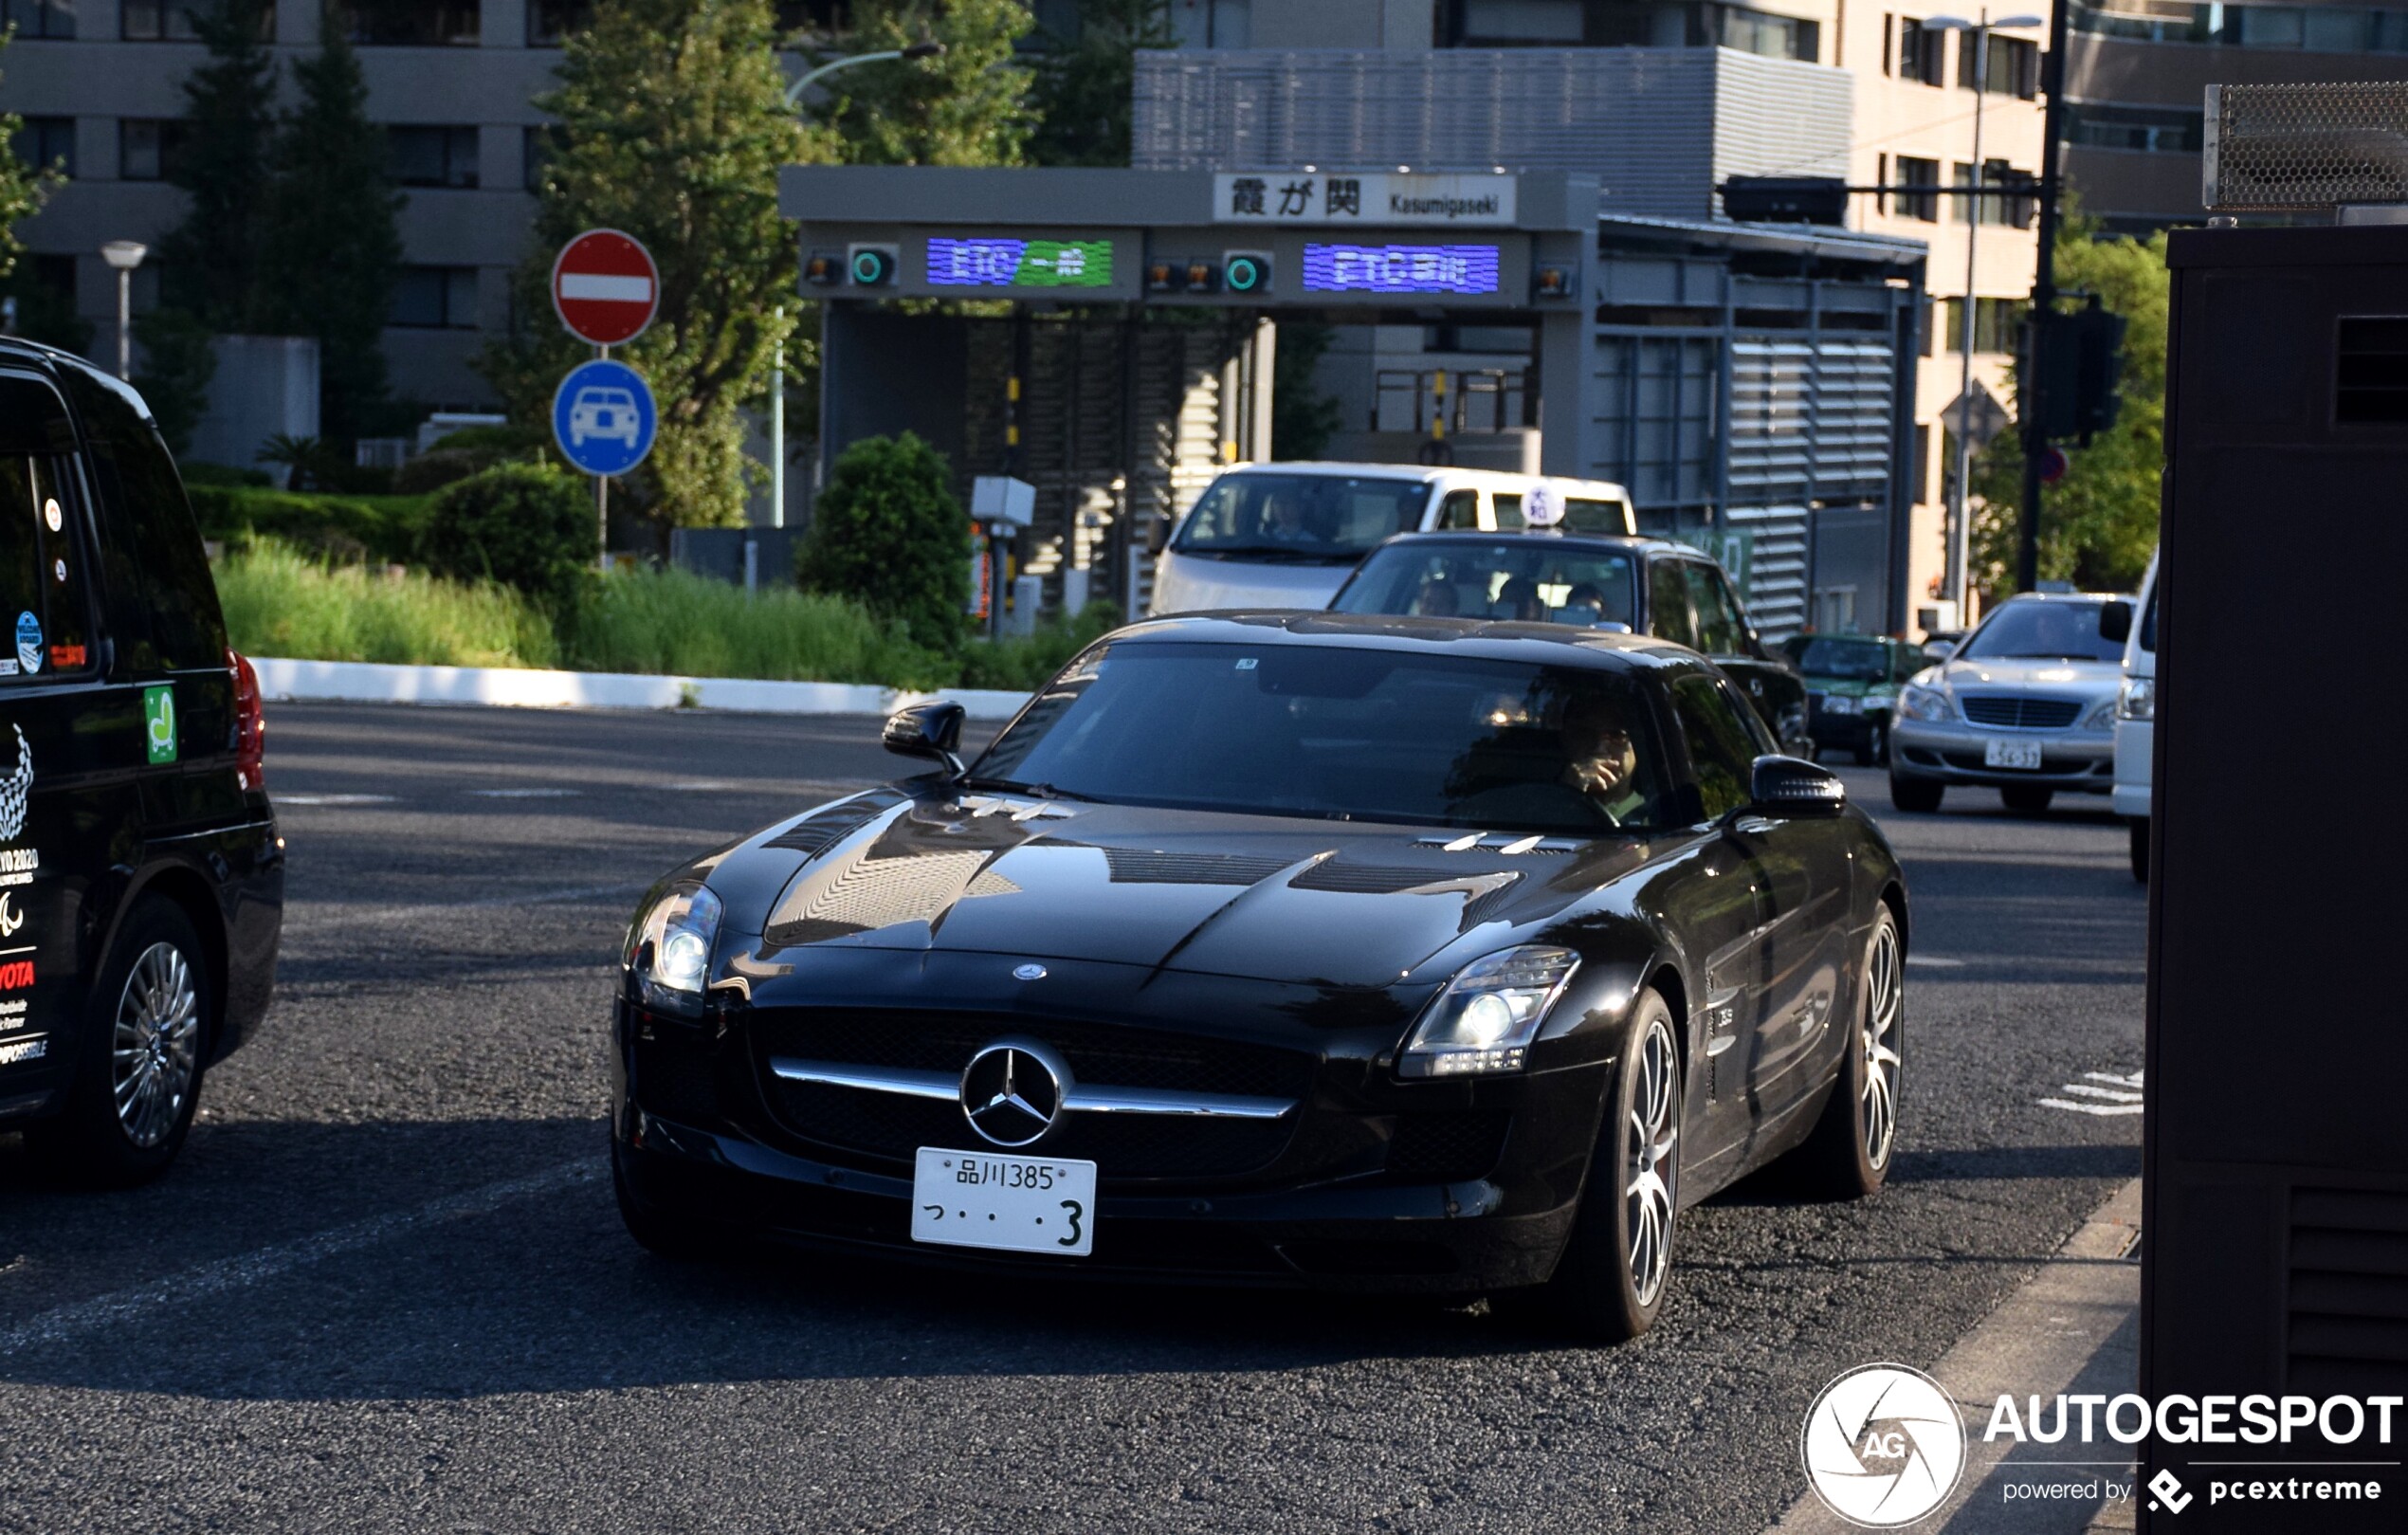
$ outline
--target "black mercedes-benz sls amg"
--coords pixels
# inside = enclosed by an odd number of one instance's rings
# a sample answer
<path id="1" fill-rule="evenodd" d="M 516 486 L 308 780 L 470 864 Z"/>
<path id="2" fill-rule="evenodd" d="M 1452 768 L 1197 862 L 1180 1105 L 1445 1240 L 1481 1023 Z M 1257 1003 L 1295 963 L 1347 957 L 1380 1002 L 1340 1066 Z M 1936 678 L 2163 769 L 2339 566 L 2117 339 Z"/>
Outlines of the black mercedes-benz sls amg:
<path id="1" fill-rule="evenodd" d="M 885 744 L 936 770 L 816 808 L 676 869 L 648 894 L 627 937 L 613 1054 L 613 1172 L 629 1230 L 658 1253 L 702 1257 L 753 1237 L 1012 1272 L 1489 1293 L 1529 1304 L 1589 1338 L 1636 1335 L 1663 1305 L 1681 1210 L 1778 1157 L 1836 1197 L 1875 1190 L 1892 1158 L 1903 1044 L 1904 882 L 1888 845 L 1828 770 L 1779 755 L 1756 713 L 1710 662 L 1662 641 L 1543 625 L 1285 612 L 1192 617 L 1126 628 L 1083 652 L 965 769 L 958 705 L 921 704 L 888 721 Z"/>

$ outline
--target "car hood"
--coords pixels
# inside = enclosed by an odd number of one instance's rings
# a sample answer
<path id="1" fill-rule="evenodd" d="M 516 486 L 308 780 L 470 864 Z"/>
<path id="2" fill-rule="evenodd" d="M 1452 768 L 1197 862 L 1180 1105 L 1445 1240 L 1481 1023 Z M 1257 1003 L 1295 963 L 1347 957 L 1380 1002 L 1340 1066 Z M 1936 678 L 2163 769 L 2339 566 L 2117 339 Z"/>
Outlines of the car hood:
<path id="1" fill-rule="evenodd" d="M 2030 689 L 2059 696 L 2111 697 L 2121 682 L 2121 666 L 2114 663 L 2046 660 L 1980 659 L 1950 661 L 1938 669 L 1938 680 L 1953 690 L 1969 687 Z"/>
<path id="2" fill-rule="evenodd" d="M 1470 832 L 983 795 L 930 794 L 895 802 L 884 795 L 830 807 L 735 850 L 711 871 L 710 884 L 728 901 L 730 927 L 758 937 L 757 960 L 785 962 L 812 948 L 999 954 L 1342 987 L 1394 986 L 1459 943 L 1477 951 L 1523 941 L 1525 932 L 1595 899 L 1597 886 L 1645 859 L 1647 844 L 1633 839 L 1535 839 L 1493 833 L 1450 850 Z M 794 871 L 779 881 L 762 864 L 782 855 Z M 792 849 L 825 841 L 794 867 Z"/>

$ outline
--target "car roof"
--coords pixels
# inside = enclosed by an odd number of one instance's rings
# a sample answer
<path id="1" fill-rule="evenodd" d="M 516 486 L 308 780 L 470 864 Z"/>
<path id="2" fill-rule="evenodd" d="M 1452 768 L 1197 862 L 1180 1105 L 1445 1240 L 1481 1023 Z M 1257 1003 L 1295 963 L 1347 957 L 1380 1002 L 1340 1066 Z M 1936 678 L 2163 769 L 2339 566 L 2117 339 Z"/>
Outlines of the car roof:
<path id="1" fill-rule="evenodd" d="M 1222 471 L 1223 475 L 1286 474 L 1321 477 L 1370 477 L 1412 480 L 1427 484 L 1445 479 L 1459 482 L 1469 487 L 1518 488 L 1541 482 L 1627 499 L 1626 488 L 1615 483 L 1557 475 L 1523 473 L 1456 466 L 1332 461 L 1268 461 L 1232 466 Z"/>
<path id="2" fill-rule="evenodd" d="M 1442 546 L 1449 543 L 1494 543 L 1546 539 L 1560 545 L 1633 553 L 1666 552 L 1704 558 L 1711 557 L 1693 546 L 1653 536 L 1571 532 L 1551 532 L 1541 529 L 1458 529 L 1401 533 L 1386 539 L 1370 553 L 1400 545 L 1424 545 Z"/>
<path id="3" fill-rule="evenodd" d="M 2016 594 L 1987 610 L 1983 615 L 2011 604 L 2067 603 L 2096 602 L 2113 600 L 2132 600 L 2132 594 L 2102 592 L 2034 592 Z"/>
<path id="4" fill-rule="evenodd" d="M 1709 662 L 1691 650 L 1661 639 L 1551 623 L 1276 610 L 1231 610 L 1149 620 L 1114 631 L 1112 643 L 1177 641 L 1307 649 L 1387 649 L 1458 655 L 1631 673 L 1672 668 L 1709 668 Z"/>
<path id="5" fill-rule="evenodd" d="M 16 337 L 0 337 L 0 363 L 15 364 L 56 374 L 71 372 L 116 394 L 137 410 L 143 421 L 155 421 L 152 411 L 132 385 L 80 356 L 58 348 Z"/>

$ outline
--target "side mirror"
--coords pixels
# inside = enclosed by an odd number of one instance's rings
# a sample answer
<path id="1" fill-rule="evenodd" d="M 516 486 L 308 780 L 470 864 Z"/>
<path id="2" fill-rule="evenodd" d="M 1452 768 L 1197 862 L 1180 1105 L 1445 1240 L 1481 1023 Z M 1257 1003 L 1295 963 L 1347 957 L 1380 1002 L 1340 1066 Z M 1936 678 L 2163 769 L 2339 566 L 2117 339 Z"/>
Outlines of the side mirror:
<path id="1" fill-rule="evenodd" d="M 965 771 L 957 754 L 966 711 L 959 703 L 939 702 L 905 707 L 887 718 L 882 732 L 882 744 L 890 752 L 905 756 L 934 758 L 943 762 L 952 776 L 958 777 Z"/>
<path id="2" fill-rule="evenodd" d="M 1925 642 L 1921 648 L 1921 654 L 1925 660 L 1934 663 L 1943 663 L 1950 659 L 1956 649 L 1958 641 L 1952 639 L 1934 639 Z"/>
<path id="3" fill-rule="evenodd" d="M 2110 643 L 2125 644 L 2131 634 L 2134 613 L 2133 604 L 2129 600 L 2114 599 L 2104 604 L 2099 613 L 2098 628 L 2101 638 Z"/>
<path id="4" fill-rule="evenodd" d="M 1801 758 L 1769 754 L 1754 759 L 1751 777 L 1751 809 L 1768 815 L 1790 818 L 1835 815 L 1846 806 L 1846 785 L 1834 772 Z"/>

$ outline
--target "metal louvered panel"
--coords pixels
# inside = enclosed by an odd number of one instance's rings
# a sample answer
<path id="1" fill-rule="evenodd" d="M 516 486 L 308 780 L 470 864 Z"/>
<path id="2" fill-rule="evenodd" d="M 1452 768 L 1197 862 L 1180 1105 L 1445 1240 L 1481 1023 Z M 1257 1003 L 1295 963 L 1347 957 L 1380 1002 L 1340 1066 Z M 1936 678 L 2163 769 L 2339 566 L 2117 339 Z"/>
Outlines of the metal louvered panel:
<path id="1" fill-rule="evenodd" d="M 1713 217 L 1712 185 L 1731 174 L 1845 171 L 1852 119 L 1852 83 L 1844 70 L 1707 48 L 1437 49 L 1433 50 L 1140 50 L 1136 60 L 1133 166 L 1143 169 L 1280 169 L 1305 165 L 1411 166 L 1426 170 L 1563 169 L 1598 174 L 1605 206 L 1617 210 L 1683 217 Z"/>
<path id="2" fill-rule="evenodd" d="M 1733 503 L 1855 500 L 1883 495 L 1891 470 L 1894 361 L 1890 347 L 1876 341 L 1815 335 L 1790 338 L 1750 335 L 1733 342 L 1729 485 Z"/>
<path id="3" fill-rule="evenodd" d="M 2312 210 L 2355 204 L 2408 203 L 2408 83 L 2361 82 L 2209 85 L 2206 89 L 2202 200 L 2206 209 L 2225 210 Z"/>
<path id="4" fill-rule="evenodd" d="M 1802 629 L 1807 621 L 1807 540 L 1810 515 L 1802 505 L 1760 507 L 1732 506 L 1726 514 L 1730 527 L 1750 539 L 1744 596 L 1750 616 L 1767 639 L 1777 639 Z"/>
<path id="5" fill-rule="evenodd" d="M 2396 1393 L 2408 1388 L 2408 1194 L 2384 1190 L 2300 1187 L 2292 1190 L 2286 1309 L 2288 1389 L 2318 1395 Z"/>

